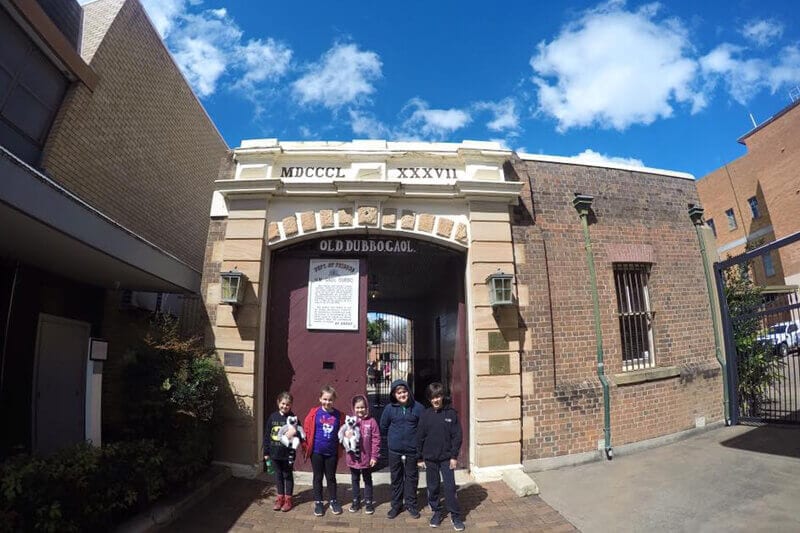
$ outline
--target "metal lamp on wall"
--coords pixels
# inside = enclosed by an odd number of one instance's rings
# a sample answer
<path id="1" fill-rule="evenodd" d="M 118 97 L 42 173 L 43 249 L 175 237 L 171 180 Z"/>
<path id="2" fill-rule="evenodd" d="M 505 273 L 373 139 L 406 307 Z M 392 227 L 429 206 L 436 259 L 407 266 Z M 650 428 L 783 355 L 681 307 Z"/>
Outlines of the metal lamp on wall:
<path id="1" fill-rule="evenodd" d="M 493 309 L 496 310 L 501 307 L 508 306 L 513 304 L 513 293 L 512 289 L 513 279 L 513 275 L 505 273 L 499 269 L 494 273 L 490 274 L 486 279 L 486 283 L 489 290 L 489 302 Z"/>
<path id="2" fill-rule="evenodd" d="M 230 271 L 220 273 L 221 289 L 221 304 L 239 305 L 242 303 L 244 295 L 244 286 L 247 278 L 243 272 L 239 271 L 235 268 Z"/>

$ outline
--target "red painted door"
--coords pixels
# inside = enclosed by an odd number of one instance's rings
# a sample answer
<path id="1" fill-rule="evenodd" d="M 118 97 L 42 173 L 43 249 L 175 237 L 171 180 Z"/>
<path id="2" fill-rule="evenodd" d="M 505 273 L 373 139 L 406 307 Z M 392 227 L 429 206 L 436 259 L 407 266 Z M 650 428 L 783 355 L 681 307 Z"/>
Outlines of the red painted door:
<path id="1" fill-rule="evenodd" d="M 346 414 L 350 413 L 352 396 L 366 392 L 367 261 L 359 259 L 359 329 L 355 331 L 310 330 L 306 328 L 310 255 L 288 251 L 274 253 L 271 265 L 267 347 L 265 375 L 266 395 L 265 411 L 267 415 L 275 410 L 275 398 L 281 391 L 289 390 L 294 397 L 293 411 L 302 420 L 312 407 L 317 406 L 321 387 L 327 383 L 338 391 L 335 407 Z M 309 472 L 311 463 L 299 460 L 295 468 Z M 347 472 L 343 458 L 339 459 L 339 472 Z"/>

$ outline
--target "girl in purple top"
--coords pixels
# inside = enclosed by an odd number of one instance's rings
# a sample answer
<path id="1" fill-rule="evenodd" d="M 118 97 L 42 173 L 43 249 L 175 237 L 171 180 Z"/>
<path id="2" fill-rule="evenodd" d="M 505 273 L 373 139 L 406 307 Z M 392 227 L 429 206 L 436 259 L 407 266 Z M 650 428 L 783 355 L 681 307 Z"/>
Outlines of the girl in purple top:
<path id="1" fill-rule="evenodd" d="M 322 387 L 319 400 L 320 406 L 311 409 L 303 422 L 303 427 L 308 440 L 303 442 L 306 458 L 311 458 L 313 476 L 312 482 L 315 501 L 314 514 L 318 516 L 324 516 L 324 508 L 322 494 L 322 479 L 324 474 L 328 487 L 329 505 L 332 513 L 337 515 L 342 513 L 342 508 L 337 499 L 337 487 L 335 474 L 338 461 L 338 433 L 343 417 L 341 413 L 333 407 L 336 397 L 336 393 L 333 387 L 327 385 Z"/>

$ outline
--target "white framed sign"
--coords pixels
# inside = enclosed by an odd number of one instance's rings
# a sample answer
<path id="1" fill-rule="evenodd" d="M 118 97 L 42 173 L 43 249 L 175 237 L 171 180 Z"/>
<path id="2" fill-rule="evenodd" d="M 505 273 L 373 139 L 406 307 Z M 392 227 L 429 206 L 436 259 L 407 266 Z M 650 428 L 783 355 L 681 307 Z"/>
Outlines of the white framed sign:
<path id="1" fill-rule="evenodd" d="M 359 260 L 333 259 L 311 259 L 309 265 L 308 299 L 307 306 L 307 329 L 336 330 L 358 330 L 359 324 Z"/>

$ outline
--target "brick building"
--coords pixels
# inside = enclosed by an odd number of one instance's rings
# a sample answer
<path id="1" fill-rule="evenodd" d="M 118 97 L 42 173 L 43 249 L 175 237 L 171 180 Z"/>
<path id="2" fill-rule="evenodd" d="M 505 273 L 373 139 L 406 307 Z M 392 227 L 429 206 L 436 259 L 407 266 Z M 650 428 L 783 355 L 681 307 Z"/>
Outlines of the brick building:
<path id="1" fill-rule="evenodd" d="M 172 60 L 137 0 L 97 0 L 82 7 L 74 0 L 7 1 L 0 6 L 0 220 L 0 321 L 2 424 L 0 456 L 17 449 L 48 452 L 68 443 L 100 439 L 100 420 L 116 389 L 109 373 L 125 348 L 124 334 L 133 318 L 120 310 L 120 291 L 142 291 L 141 300 L 178 301 L 199 291 L 213 180 L 227 147 Z M 90 337 L 108 342 L 93 344 L 96 350 L 107 348 L 107 362 L 88 360 Z M 100 401 L 105 376 L 105 400 Z"/>
<path id="2" fill-rule="evenodd" d="M 741 254 L 747 245 L 764 244 L 800 231 L 800 178 L 797 170 L 800 166 L 800 100 L 797 100 L 737 140 L 748 148 L 746 154 L 703 177 L 697 183 L 697 189 L 708 221 L 715 229 L 718 253 L 721 258 Z M 783 286 L 800 286 L 800 245 L 794 244 L 766 254 L 751 264 L 757 284 L 779 290 Z"/>
<path id="3" fill-rule="evenodd" d="M 202 291 L 211 325 L 206 337 L 223 361 L 233 395 L 217 445 L 217 460 L 235 466 L 242 475 L 255 472 L 266 418 L 279 391 L 290 390 L 295 396 L 295 412 L 302 415 L 316 403 L 320 385 L 328 382 L 337 388 L 342 409 L 354 393 L 366 393 L 377 411 L 388 399 L 368 374 L 375 353 L 390 354 L 380 360 L 409 378 L 415 397 L 422 401 L 426 384 L 439 379 L 445 383 L 466 427 L 460 465 L 479 477 L 490 477 L 507 468 L 543 469 L 597 456 L 599 451 L 719 422 L 723 416 L 721 370 L 717 362 L 698 234 L 686 207 L 698 202 L 694 179 L 686 174 L 650 169 L 596 166 L 562 158 L 513 153 L 492 142 L 416 143 L 373 141 L 295 143 L 264 139 L 243 142 L 223 165 L 212 205 Z M 367 326 L 379 317 L 394 317 L 410 354 L 406 360 L 389 346 L 392 329 L 367 343 Z M 239 271 L 245 278 L 241 302 L 230 305 L 222 274 Z M 493 301 L 490 287 L 511 275 L 511 302 Z"/>

